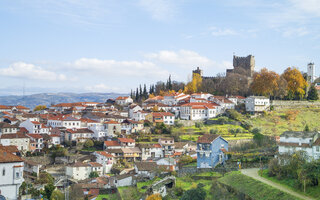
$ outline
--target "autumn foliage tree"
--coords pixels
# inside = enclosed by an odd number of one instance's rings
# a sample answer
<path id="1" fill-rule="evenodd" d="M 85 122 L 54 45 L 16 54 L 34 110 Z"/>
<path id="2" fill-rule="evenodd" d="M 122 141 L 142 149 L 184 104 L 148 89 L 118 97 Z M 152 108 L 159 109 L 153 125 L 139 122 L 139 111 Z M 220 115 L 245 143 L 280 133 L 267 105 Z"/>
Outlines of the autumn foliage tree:
<path id="1" fill-rule="evenodd" d="M 160 194 L 158 192 L 157 194 L 153 194 L 147 197 L 146 200 L 162 200 L 162 198 Z"/>
<path id="2" fill-rule="evenodd" d="M 276 72 L 270 71 L 265 68 L 262 68 L 260 72 L 256 72 L 253 77 L 253 81 L 251 84 L 250 88 L 252 93 L 257 95 L 268 96 L 275 96 L 277 90 L 279 90 L 279 83 L 280 77 Z"/>
<path id="3" fill-rule="evenodd" d="M 307 83 L 302 74 L 297 68 L 290 68 L 290 67 L 286 69 L 282 75 L 282 76 L 286 81 L 287 82 L 288 98 L 291 99 L 297 98 L 302 99 L 305 94 L 305 90 L 307 86 Z"/>
<path id="4" fill-rule="evenodd" d="M 184 89 L 184 93 L 189 94 L 191 94 L 197 92 L 201 89 L 202 83 L 202 79 L 201 75 L 197 73 L 193 73 L 193 76 L 191 81 L 186 85 Z"/>
<path id="5" fill-rule="evenodd" d="M 34 109 L 34 111 L 38 111 L 46 109 L 48 107 L 45 105 L 37 105 Z"/>

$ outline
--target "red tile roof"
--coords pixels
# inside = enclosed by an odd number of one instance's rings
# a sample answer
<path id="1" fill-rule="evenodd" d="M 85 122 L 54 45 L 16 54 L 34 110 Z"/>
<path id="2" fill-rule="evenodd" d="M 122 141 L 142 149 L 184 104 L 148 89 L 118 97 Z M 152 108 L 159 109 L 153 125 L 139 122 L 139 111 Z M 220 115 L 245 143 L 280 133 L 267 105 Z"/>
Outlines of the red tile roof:
<path id="1" fill-rule="evenodd" d="M 40 122 L 36 121 L 31 121 L 31 123 L 36 124 L 40 124 Z"/>
<path id="2" fill-rule="evenodd" d="M 220 137 L 220 135 L 214 134 L 204 134 L 204 135 L 198 138 L 197 143 L 212 143 L 212 140 L 213 142 L 216 138 Z"/>
<path id="3" fill-rule="evenodd" d="M 134 139 L 126 138 L 118 138 L 119 141 L 125 143 L 135 143 L 135 140 Z"/>
<path id="4" fill-rule="evenodd" d="M 39 139 L 44 138 L 39 134 L 27 134 L 27 136 L 37 139 Z"/>
<path id="5" fill-rule="evenodd" d="M 22 138 L 20 139 L 25 138 L 29 138 L 25 135 L 20 133 L 19 135 L 19 133 L 15 134 L 14 133 L 12 134 L 3 134 L 1 135 L 1 139 L 9 139 Z"/>
<path id="6" fill-rule="evenodd" d="M 119 146 L 121 145 L 117 142 L 119 141 L 104 141 L 105 146 Z"/>
<path id="7" fill-rule="evenodd" d="M 189 103 L 181 105 L 181 107 L 191 107 L 193 109 L 216 109 L 214 108 L 218 105 L 216 104 L 208 103 L 192 102 L 193 103 Z"/>
<path id="8" fill-rule="evenodd" d="M 8 163 L 19 162 L 23 162 L 22 158 L 2 149 L 0 149 L 0 163 Z"/>
<path id="9" fill-rule="evenodd" d="M 97 151 L 95 152 L 105 157 L 109 157 L 107 158 L 114 157 L 112 155 L 104 151 Z"/>
<path id="10" fill-rule="evenodd" d="M 124 97 L 120 96 L 117 98 L 115 99 L 118 100 L 125 100 L 129 98 L 128 96 Z"/>

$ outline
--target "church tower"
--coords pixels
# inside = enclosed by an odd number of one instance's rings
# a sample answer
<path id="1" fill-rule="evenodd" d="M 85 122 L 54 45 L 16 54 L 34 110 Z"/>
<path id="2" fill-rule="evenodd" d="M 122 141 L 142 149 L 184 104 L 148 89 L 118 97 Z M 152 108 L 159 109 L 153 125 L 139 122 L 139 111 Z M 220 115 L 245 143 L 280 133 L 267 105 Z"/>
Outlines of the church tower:
<path id="1" fill-rule="evenodd" d="M 312 84 L 314 82 L 316 78 L 315 75 L 315 67 L 314 63 L 309 63 L 307 67 L 308 68 L 307 71 L 308 78 Z"/>

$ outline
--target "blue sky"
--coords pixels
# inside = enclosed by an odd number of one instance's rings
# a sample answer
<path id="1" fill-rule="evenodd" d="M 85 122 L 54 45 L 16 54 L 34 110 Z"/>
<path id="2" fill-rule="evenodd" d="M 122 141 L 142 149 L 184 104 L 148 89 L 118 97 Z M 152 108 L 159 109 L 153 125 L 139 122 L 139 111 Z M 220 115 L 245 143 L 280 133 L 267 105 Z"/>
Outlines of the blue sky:
<path id="1" fill-rule="evenodd" d="M 232 68 L 232 57 L 234 53 L 239 56 L 254 55 L 256 60 L 256 70 L 266 67 L 279 73 L 289 66 L 295 66 L 304 71 L 308 62 L 313 61 L 318 67 L 320 63 L 320 1 L 316 0 L 212 0 L 130 0 L 124 1 L 110 0 L 4 0 L 0 2 L 1 47 L 0 52 L 0 95 L 22 94 L 23 84 L 27 94 L 45 92 L 130 92 L 130 89 L 144 83 L 150 84 L 160 80 L 166 80 L 170 73 L 175 80 L 186 82 L 190 78 L 192 69 L 198 66 L 203 69 L 205 75 L 210 76 L 225 72 L 226 68 Z M 316 73 L 320 75 L 320 69 L 316 68 Z"/>

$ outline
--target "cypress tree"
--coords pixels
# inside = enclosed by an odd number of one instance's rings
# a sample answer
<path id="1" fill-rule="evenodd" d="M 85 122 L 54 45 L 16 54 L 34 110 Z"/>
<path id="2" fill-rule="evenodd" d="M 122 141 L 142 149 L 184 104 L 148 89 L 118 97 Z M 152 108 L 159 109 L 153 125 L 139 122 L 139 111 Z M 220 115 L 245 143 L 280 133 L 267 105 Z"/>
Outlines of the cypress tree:
<path id="1" fill-rule="evenodd" d="M 310 100 L 318 100 L 319 99 L 317 90 L 316 89 L 314 85 L 313 84 L 310 88 L 310 91 L 309 89 L 307 99 Z"/>

